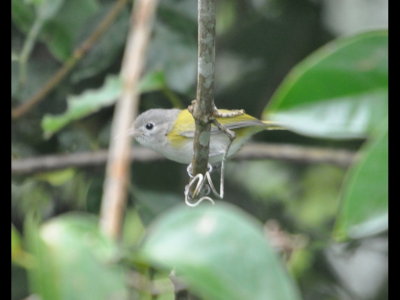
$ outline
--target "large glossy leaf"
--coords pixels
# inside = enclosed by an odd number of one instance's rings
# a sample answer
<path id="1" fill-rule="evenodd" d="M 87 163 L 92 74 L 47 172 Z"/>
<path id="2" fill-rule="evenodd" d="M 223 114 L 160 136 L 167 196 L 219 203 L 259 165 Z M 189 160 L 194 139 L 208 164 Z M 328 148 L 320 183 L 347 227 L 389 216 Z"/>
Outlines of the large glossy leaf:
<path id="1" fill-rule="evenodd" d="M 245 299 L 280 300 L 295 300 L 300 298 L 293 283 L 286 273 L 278 257 L 267 241 L 262 232 L 261 225 L 245 213 L 230 205 L 219 202 L 216 206 L 204 205 L 195 209 L 184 207 L 177 208 L 163 215 L 159 221 L 154 224 L 142 248 L 142 254 L 144 258 L 160 266 L 175 270 L 178 276 L 182 277 L 191 288 L 206 299 L 220 299 L 241 300 Z"/>
<path id="2" fill-rule="evenodd" d="M 44 131 L 46 137 L 50 137 L 53 134 L 58 131 L 71 122 L 87 116 L 99 110 L 104 107 L 114 104 L 117 99 L 120 95 L 122 91 L 122 84 L 119 76 L 111 75 L 107 77 L 107 78 L 103 86 L 97 89 L 88 90 L 77 96 L 71 96 L 67 99 L 68 103 L 68 108 L 65 113 L 58 115 L 45 115 L 42 121 L 42 128 Z M 147 92 L 163 88 L 165 84 L 163 73 L 159 72 L 152 72 L 143 77 L 139 84 L 139 88 L 140 92 Z"/>
<path id="3" fill-rule="evenodd" d="M 97 219 L 89 215 L 69 214 L 52 220 L 39 227 L 33 221 L 27 224 L 26 229 L 29 246 L 34 258 L 34 267 L 28 270 L 33 291 L 39 295 L 43 300 L 94 299 L 126 299 L 126 292 L 124 284 L 124 273 L 120 267 L 112 263 L 112 259 L 115 252 L 115 246 L 104 236 L 99 232 Z"/>
<path id="4" fill-rule="evenodd" d="M 376 134 L 361 152 L 361 156 L 359 162 L 349 171 L 348 178 L 344 187 L 343 202 L 342 208 L 337 220 L 336 232 L 337 238 L 342 238 L 349 237 L 354 238 L 363 237 L 380 232 L 388 228 L 388 138 L 387 121 L 385 121 Z"/>
<path id="5" fill-rule="evenodd" d="M 374 31 L 336 40 L 321 48 L 293 69 L 273 96 L 270 104 L 264 112 L 264 118 L 268 118 L 281 123 L 292 130 L 303 134 L 331 138 L 351 138 L 368 136 L 381 120 L 386 116 L 388 111 L 387 98 L 388 75 L 387 56 L 388 38 L 387 31 Z"/>

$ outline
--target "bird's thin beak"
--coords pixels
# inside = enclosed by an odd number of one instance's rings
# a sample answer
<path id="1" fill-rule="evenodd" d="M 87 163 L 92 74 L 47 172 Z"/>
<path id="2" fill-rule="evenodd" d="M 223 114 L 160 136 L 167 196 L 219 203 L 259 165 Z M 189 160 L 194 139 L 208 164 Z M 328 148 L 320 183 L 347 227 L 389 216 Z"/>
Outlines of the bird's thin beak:
<path id="1" fill-rule="evenodd" d="M 142 135 L 142 131 L 140 129 L 136 130 L 135 129 L 134 127 L 128 130 L 128 135 L 136 139 L 138 136 Z"/>
<path id="2" fill-rule="evenodd" d="M 137 130 L 136 132 L 134 127 L 128 130 L 128 135 L 134 137 L 136 137 L 138 133 Z"/>
<path id="3" fill-rule="evenodd" d="M 132 136 L 135 140 L 138 135 L 138 132 L 135 131 L 134 128 L 130 128 L 132 129 L 128 129 L 128 132 L 126 136 L 130 137 Z M 117 134 L 115 137 L 115 139 L 123 138 L 122 137 L 123 135 L 121 134 Z"/>

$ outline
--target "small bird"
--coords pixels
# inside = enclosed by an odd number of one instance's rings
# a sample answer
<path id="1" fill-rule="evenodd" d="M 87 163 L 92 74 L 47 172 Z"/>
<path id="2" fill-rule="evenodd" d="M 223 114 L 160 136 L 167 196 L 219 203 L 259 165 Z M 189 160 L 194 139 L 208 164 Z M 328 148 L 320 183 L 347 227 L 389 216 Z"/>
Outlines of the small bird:
<path id="1" fill-rule="evenodd" d="M 135 138 L 138 143 L 155 151 L 176 162 L 187 164 L 191 163 L 193 156 L 193 143 L 195 128 L 195 124 L 193 116 L 187 109 L 182 110 L 178 109 L 151 109 L 144 112 L 138 116 L 129 132 Z M 229 157 L 235 154 L 248 139 L 254 134 L 263 130 L 282 129 L 280 126 L 269 121 L 262 121 L 241 111 L 234 111 L 223 109 L 218 109 L 218 115 L 215 119 L 225 128 L 234 132 L 235 136 L 230 146 L 228 156 Z M 230 138 L 226 133 L 213 124 L 211 128 L 209 155 L 209 163 L 221 162 L 230 142 Z"/>

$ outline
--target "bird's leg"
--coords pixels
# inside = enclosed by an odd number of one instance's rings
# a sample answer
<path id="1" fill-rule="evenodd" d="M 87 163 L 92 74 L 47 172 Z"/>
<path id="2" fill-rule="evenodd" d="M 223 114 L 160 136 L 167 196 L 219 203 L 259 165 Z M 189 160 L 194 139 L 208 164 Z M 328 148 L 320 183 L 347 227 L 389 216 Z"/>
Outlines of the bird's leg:
<path id="1" fill-rule="evenodd" d="M 235 132 L 227 128 L 217 121 L 217 119 L 213 118 L 212 121 L 213 124 L 220 130 L 230 139 L 230 143 L 232 143 L 236 136 Z"/>
<path id="2" fill-rule="evenodd" d="M 225 162 L 229 152 L 230 147 L 236 136 L 235 132 L 227 128 L 220 123 L 216 118 L 226 118 L 238 116 L 245 114 L 244 110 L 235 110 L 227 112 L 220 112 L 214 105 L 214 109 L 212 123 L 220 130 L 229 138 L 229 142 L 224 152 L 222 161 L 221 162 L 220 188 L 219 194 L 216 190 L 209 175 L 208 176 L 209 185 L 214 194 L 218 196 L 219 198 L 223 199 L 224 195 L 224 174 Z"/>
<path id="3" fill-rule="evenodd" d="M 229 118 L 239 116 L 244 114 L 245 113 L 243 109 L 237 110 L 233 110 L 226 112 L 219 111 L 216 106 L 214 106 L 212 123 L 228 136 L 231 141 L 232 142 L 235 138 L 235 133 L 231 130 L 225 127 L 220 123 L 218 122 L 216 118 Z"/>
<path id="4" fill-rule="evenodd" d="M 200 204 L 203 200 L 208 200 L 214 204 L 213 199 L 207 196 L 210 188 L 212 190 L 214 194 L 222 200 L 224 196 L 224 174 L 225 162 L 229 152 L 232 143 L 236 136 L 235 132 L 227 128 L 220 123 L 216 118 L 228 118 L 242 115 L 245 113 L 244 110 L 235 110 L 227 112 L 221 112 L 214 106 L 212 119 L 210 121 L 221 131 L 229 138 L 229 142 L 223 154 L 221 165 L 220 188 L 219 193 L 212 182 L 211 176 L 212 168 L 205 173 L 204 176 L 200 174 L 193 176 L 191 168 L 191 164 L 188 166 L 187 171 L 191 179 L 190 183 L 186 186 L 185 193 L 185 201 L 188 206 L 196 206 Z M 190 200 L 194 198 L 200 194 L 204 187 L 209 188 L 207 192 L 206 190 L 205 196 L 201 197 L 197 202 L 193 203 Z M 191 104 L 188 108 L 189 112 L 193 113 L 193 110 L 196 100 L 193 100 Z M 197 181 L 198 181 L 193 193 L 190 196 L 190 187 Z M 205 184 L 207 180 L 208 185 Z"/>

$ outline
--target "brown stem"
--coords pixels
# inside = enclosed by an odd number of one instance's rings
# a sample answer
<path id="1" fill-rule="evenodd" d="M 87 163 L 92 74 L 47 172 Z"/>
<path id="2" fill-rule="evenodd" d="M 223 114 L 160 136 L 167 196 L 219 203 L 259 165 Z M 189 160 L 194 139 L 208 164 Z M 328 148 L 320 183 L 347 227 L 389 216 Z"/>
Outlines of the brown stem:
<path id="1" fill-rule="evenodd" d="M 111 138 L 106 171 L 106 175 L 103 188 L 103 194 L 100 219 L 100 225 L 103 232 L 114 240 L 119 237 L 122 220 L 127 194 L 127 188 L 130 177 L 129 171 L 131 154 L 131 138 L 128 134 L 128 130 L 137 114 L 139 98 L 138 85 L 139 79 L 143 70 L 154 15 L 157 4 L 157 0 L 136 0 L 132 12 L 132 17 L 133 23 L 130 29 L 124 55 L 121 72 L 121 77 L 123 84 L 123 88 L 121 96 L 116 104 L 111 132 Z"/>
<path id="2" fill-rule="evenodd" d="M 248 143 L 231 159 L 236 160 L 257 160 L 270 159 L 288 161 L 303 164 L 322 163 L 331 164 L 346 168 L 353 162 L 356 156 L 356 152 L 340 149 L 333 149 L 317 147 L 309 147 L 287 144 L 280 144 Z M 49 155 L 12 160 L 12 168 L 11 170 L 13 175 L 25 175 L 35 173 L 52 171 L 70 167 L 81 167 L 102 166 L 107 162 L 108 153 L 106 149 L 93 152 L 84 152 L 68 154 L 61 154 Z M 153 161 L 165 159 L 165 158 L 149 149 L 138 146 L 133 148 L 130 153 L 130 157 L 135 161 Z"/>

